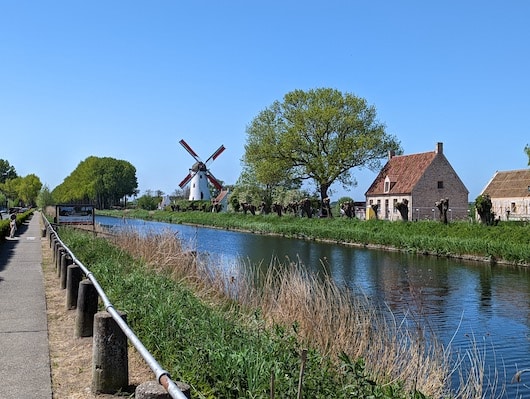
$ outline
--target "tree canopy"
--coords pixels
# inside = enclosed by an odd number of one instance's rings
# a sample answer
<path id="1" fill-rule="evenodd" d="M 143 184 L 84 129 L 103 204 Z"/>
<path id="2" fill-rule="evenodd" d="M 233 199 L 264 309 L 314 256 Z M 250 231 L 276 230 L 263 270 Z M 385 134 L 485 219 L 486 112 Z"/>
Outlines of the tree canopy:
<path id="1" fill-rule="evenodd" d="M 14 179 L 18 176 L 14 167 L 10 165 L 10 164 L 7 160 L 1 159 L 0 160 L 0 183 L 5 183 L 7 179 L 8 180 L 10 179 Z"/>
<path id="2" fill-rule="evenodd" d="M 345 187 L 357 184 L 352 174 L 352 169 L 365 167 L 374 170 L 380 167 L 380 160 L 387 156 L 389 150 L 401 152 L 400 144 L 395 137 L 386 133 L 384 125 L 377 121 L 375 107 L 367 104 L 366 100 L 349 93 L 342 93 L 336 89 L 322 88 L 306 91 L 296 90 L 285 95 L 282 102 L 276 101 L 269 107 L 259 113 L 247 128 L 247 139 L 243 161 L 244 168 L 250 169 L 258 182 L 267 185 L 280 185 L 286 181 L 311 181 L 316 185 L 322 200 L 327 197 L 330 186 L 338 180 Z"/>
<path id="3" fill-rule="evenodd" d="M 526 145 L 524 150 L 526 153 L 528 157 L 528 166 L 530 166 L 530 145 Z"/>
<path id="4" fill-rule="evenodd" d="M 14 167 L 6 160 L 0 158 L 0 196 L 2 199 L 1 204 L 9 203 L 13 206 L 31 206 L 35 205 L 42 184 L 38 176 L 34 174 L 30 174 L 24 177 L 18 176 Z"/>
<path id="5" fill-rule="evenodd" d="M 80 163 L 77 167 L 62 183 L 53 190 L 52 194 L 56 203 L 88 202 L 93 204 L 98 208 L 102 209 L 119 204 L 121 199 L 125 196 L 134 194 L 138 186 L 135 167 L 127 161 L 114 159 L 109 157 L 99 158 L 92 155 Z"/>

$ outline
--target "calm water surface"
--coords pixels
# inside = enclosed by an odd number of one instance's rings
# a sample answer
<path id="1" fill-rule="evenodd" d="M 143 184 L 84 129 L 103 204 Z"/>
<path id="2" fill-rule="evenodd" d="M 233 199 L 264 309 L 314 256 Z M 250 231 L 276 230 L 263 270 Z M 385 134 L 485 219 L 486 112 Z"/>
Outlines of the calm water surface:
<path id="1" fill-rule="evenodd" d="M 481 351 L 486 351 L 487 368 L 499 370 L 498 382 L 507 384 L 506 398 L 530 398 L 530 388 L 509 382 L 518 370 L 530 368 L 530 274 L 527 269 L 421 256 L 384 251 L 370 250 L 338 245 L 196 227 L 129 219 L 125 220 L 98 216 L 96 222 L 118 228 L 124 226 L 135 228 L 145 231 L 159 231 L 167 229 L 177 231 L 183 242 L 188 248 L 207 253 L 221 261 L 227 274 L 236 273 L 241 264 L 259 264 L 268 265 L 273 259 L 284 260 L 298 260 L 315 271 L 326 270 L 337 283 L 359 290 L 379 305 L 385 305 L 397 315 L 408 314 L 407 318 L 427 324 L 445 344 L 451 343 L 452 347 L 461 353 L 470 350 L 472 339 L 478 344 Z M 522 381 L 530 384 L 530 374 L 523 374 Z"/>

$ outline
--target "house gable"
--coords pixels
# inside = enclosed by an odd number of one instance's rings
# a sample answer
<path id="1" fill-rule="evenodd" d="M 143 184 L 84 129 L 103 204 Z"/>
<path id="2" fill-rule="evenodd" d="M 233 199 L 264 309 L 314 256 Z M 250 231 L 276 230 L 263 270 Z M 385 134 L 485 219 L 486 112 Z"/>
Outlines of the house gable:
<path id="1" fill-rule="evenodd" d="M 365 194 L 367 196 L 387 194 L 403 195 L 410 194 L 415 186 L 435 157 L 435 152 L 424 153 L 400 156 L 393 156 L 384 166 L 374 181 Z M 385 182 L 390 183 L 386 186 L 389 190 L 385 190 Z"/>

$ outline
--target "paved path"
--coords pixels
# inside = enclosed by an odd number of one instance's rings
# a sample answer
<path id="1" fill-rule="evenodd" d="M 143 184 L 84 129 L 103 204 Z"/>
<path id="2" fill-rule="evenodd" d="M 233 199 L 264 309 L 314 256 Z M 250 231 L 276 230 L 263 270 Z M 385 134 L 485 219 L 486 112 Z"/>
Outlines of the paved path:
<path id="1" fill-rule="evenodd" d="M 42 269 L 41 234 L 40 222 L 41 214 L 36 212 L 29 222 L 19 227 L 16 238 L 7 240 L 0 244 L 0 399 L 51 399 L 52 395 L 45 294 Z"/>

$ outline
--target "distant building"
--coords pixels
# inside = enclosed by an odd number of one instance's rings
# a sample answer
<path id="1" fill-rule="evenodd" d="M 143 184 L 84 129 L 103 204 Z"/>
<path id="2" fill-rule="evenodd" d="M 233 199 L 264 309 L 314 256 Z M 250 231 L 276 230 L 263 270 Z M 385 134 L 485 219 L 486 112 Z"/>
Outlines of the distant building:
<path id="1" fill-rule="evenodd" d="M 522 169 L 524 170 L 504 171 L 497 171 L 480 194 L 488 194 L 492 202 L 492 212 L 502 220 L 530 220 L 530 169 Z"/>
<path id="2" fill-rule="evenodd" d="M 440 213 L 434 204 L 442 199 L 449 199 L 448 219 L 468 219 L 468 190 L 452 167 L 443 153 L 443 143 L 438 142 L 434 151 L 408 155 L 397 156 L 389 152 L 389 159 L 365 194 L 366 198 L 366 219 L 375 218 L 390 220 L 402 220 L 401 215 L 397 208 L 398 203 L 406 203 L 408 210 L 408 220 L 431 219 L 437 219 Z"/>
<path id="3" fill-rule="evenodd" d="M 216 212 L 226 212 L 228 208 L 229 190 L 227 189 L 222 189 L 219 193 L 216 198 L 212 200 L 213 211 Z"/>

